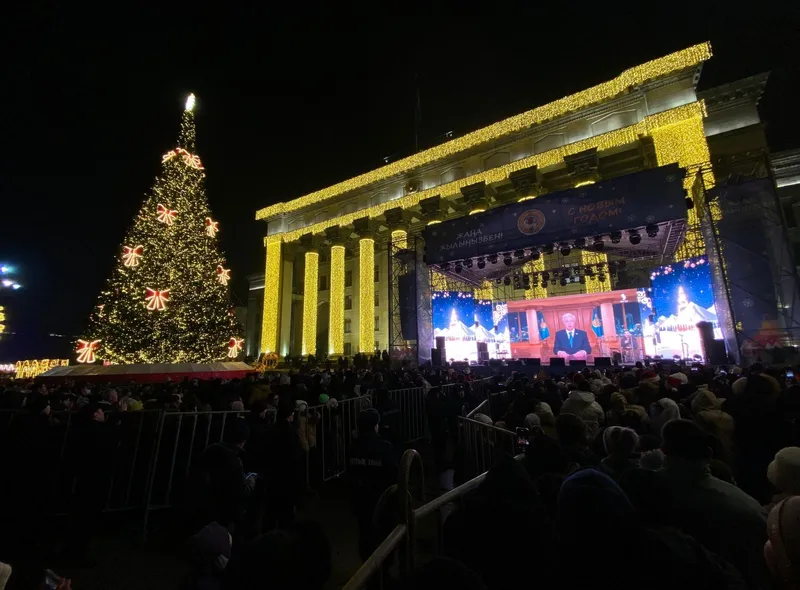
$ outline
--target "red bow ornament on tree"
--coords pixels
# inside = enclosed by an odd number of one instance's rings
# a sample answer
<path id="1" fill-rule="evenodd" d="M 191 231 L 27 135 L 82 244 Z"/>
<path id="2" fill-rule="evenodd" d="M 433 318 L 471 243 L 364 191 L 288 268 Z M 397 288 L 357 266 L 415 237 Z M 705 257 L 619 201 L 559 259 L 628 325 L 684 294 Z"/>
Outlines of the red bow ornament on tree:
<path id="1" fill-rule="evenodd" d="M 150 288 L 146 288 L 146 293 L 147 309 L 152 311 L 154 310 L 161 311 L 166 310 L 166 304 L 169 300 L 169 290 L 155 290 Z"/>
<path id="2" fill-rule="evenodd" d="M 218 276 L 218 281 L 223 285 L 227 285 L 230 279 L 230 269 L 226 269 L 219 264 L 216 271 Z"/>
<path id="3" fill-rule="evenodd" d="M 96 356 L 95 352 L 101 340 L 86 341 L 78 339 L 78 347 L 76 351 L 78 353 L 77 362 L 82 363 L 94 363 L 96 360 Z"/>
<path id="4" fill-rule="evenodd" d="M 208 216 L 205 220 L 205 231 L 209 237 L 214 237 L 219 230 L 219 222 L 213 220 Z"/>
<path id="5" fill-rule="evenodd" d="M 123 246 L 123 257 L 124 266 L 129 267 L 134 267 L 139 265 L 139 260 L 143 254 L 143 245 L 138 245 L 133 247 L 129 246 Z"/>
<path id="6" fill-rule="evenodd" d="M 173 223 L 178 213 L 178 210 L 171 210 L 162 204 L 157 204 L 157 217 L 158 221 L 164 223 L 169 226 L 173 225 Z"/>
<path id="7" fill-rule="evenodd" d="M 162 163 L 166 162 L 177 155 L 182 156 L 184 163 L 189 166 L 198 170 L 202 170 L 204 169 L 198 156 L 194 155 L 182 148 L 176 148 L 168 152 L 162 157 Z"/>
<path id="8" fill-rule="evenodd" d="M 229 343 L 228 348 L 229 346 L 228 357 L 231 358 L 236 358 L 243 349 L 243 345 L 244 339 L 235 337 L 231 337 Z"/>

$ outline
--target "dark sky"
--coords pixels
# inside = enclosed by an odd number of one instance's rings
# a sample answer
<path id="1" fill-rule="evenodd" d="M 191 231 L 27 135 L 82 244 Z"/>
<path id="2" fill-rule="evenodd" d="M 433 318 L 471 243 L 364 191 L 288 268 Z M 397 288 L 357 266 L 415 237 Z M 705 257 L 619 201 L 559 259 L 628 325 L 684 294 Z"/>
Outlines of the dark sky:
<path id="1" fill-rule="evenodd" d="M 197 94 L 198 151 L 206 167 L 209 202 L 222 227 L 221 240 L 233 271 L 236 296 L 246 302 L 245 276 L 262 268 L 265 225 L 254 221 L 255 209 L 304 194 L 380 165 L 382 156 L 407 154 L 413 150 L 414 77 L 418 76 L 423 114 L 422 145 L 431 145 L 447 130 L 463 133 L 610 78 L 628 67 L 704 40 L 712 41 L 715 56 L 704 68 L 701 89 L 765 70 L 773 71 L 762 106 L 774 150 L 800 146 L 795 87 L 800 87 L 797 55 L 800 24 L 797 2 L 722 3 L 671 3 L 663 9 L 613 2 L 582 9 L 582 3 L 509 2 L 358 3 L 372 6 L 359 12 L 343 3 L 253 3 L 253 7 L 233 9 L 221 2 L 206 10 L 198 2 L 136 3 L 128 13 L 108 3 L 102 11 L 66 8 L 70 3 L 26 6 L 2 18 L 3 58 L 0 63 L 0 260 L 20 265 L 26 287 L 6 303 L 26 356 L 54 354 L 40 337 L 50 332 L 77 336 L 117 256 L 119 245 L 159 167 L 160 155 L 175 144 L 183 101 L 190 90 Z"/>

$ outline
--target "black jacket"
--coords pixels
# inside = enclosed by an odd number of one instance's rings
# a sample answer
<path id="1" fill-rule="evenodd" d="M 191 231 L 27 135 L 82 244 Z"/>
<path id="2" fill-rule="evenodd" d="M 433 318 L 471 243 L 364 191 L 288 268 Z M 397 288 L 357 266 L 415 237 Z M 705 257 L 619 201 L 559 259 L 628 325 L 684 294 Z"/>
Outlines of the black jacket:
<path id="1" fill-rule="evenodd" d="M 244 515 L 249 488 L 246 483 L 241 456 L 242 451 L 238 446 L 225 442 L 211 444 L 201 455 L 198 465 L 197 509 L 203 512 L 205 522 L 215 521 L 224 526 L 241 519 Z"/>
<path id="2" fill-rule="evenodd" d="M 303 456 L 297 431 L 293 423 L 283 420 L 279 420 L 267 430 L 264 439 L 264 445 L 260 452 L 264 462 L 261 472 L 264 476 L 264 485 L 268 496 L 295 501 L 299 499 L 303 489 L 303 483 L 302 476 L 304 472 Z"/>
<path id="3" fill-rule="evenodd" d="M 376 504 L 386 488 L 397 482 L 398 474 L 398 465 L 395 451 L 391 444 L 373 432 L 368 432 L 360 435 L 353 443 L 350 449 L 347 468 L 347 476 L 349 481 L 354 512 L 360 518 L 371 519 Z"/>

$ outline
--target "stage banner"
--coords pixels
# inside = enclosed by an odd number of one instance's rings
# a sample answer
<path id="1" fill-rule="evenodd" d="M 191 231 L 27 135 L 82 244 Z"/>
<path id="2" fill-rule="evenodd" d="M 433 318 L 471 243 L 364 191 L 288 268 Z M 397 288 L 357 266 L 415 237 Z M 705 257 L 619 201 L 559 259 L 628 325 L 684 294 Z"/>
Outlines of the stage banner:
<path id="1" fill-rule="evenodd" d="M 427 227 L 424 232 L 428 264 L 435 264 L 569 240 L 670 221 L 687 216 L 684 191 L 682 183 L 685 173 L 676 163 L 598 183 L 545 195 L 529 200 L 500 207 Z"/>

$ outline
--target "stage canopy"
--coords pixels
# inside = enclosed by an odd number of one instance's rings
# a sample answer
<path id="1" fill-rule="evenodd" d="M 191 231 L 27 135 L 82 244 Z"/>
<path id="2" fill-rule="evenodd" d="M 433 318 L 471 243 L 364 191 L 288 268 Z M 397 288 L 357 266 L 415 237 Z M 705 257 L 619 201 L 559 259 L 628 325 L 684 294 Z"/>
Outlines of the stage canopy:
<path id="1" fill-rule="evenodd" d="M 40 375 L 39 379 L 54 380 L 73 379 L 77 381 L 104 382 L 121 382 L 125 381 L 146 382 L 163 382 L 167 380 L 178 381 L 186 377 L 190 379 L 210 379 L 221 378 L 226 379 L 243 378 L 246 374 L 254 372 L 254 368 L 242 362 L 216 362 L 205 364 L 195 364 L 191 363 L 177 364 L 142 364 L 120 365 L 79 365 L 54 368 Z"/>
<path id="2" fill-rule="evenodd" d="M 634 248 L 624 239 L 614 242 L 606 239 L 604 252 L 628 258 L 641 258 L 653 255 L 671 254 L 678 242 L 677 237 L 685 225 L 687 213 L 683 183 L 685 172 L 676 163 L 588 185 L 561 191 L 429 226 L 424 230 L 428 264 L 436 265 L 479 257 L 492 258 L 482 272 L 471 265 L 468 274 L 478 281 L 493 277 L 491 265 L 497 263 L 497 254 L 518 253 L 516 265 L 523 265 L 533 249 L 565 243 L 575 247 L 576 240 L 583 239 L 589 248 L 595 236 L 608 238 L 610 233 L 655 226 L 660 230 L 651 238 L 645 230 L 641 232 L 641 243 Z M 495 274 L 507 272 L 507 269 L 495 269 Z"/>

